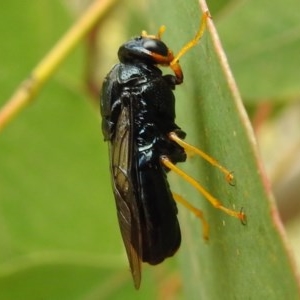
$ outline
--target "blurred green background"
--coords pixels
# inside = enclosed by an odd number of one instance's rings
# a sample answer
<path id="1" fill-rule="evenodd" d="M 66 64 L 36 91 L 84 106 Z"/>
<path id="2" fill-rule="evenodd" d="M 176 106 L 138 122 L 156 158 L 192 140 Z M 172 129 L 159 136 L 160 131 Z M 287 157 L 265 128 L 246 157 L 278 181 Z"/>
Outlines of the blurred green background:
<path id="1" fill-rule="evenodd" d="M 104 76 L 116 61 L 116 48 L 129 37 L 140 33 L 141 29 L 155 30 L 160 23 L 152 20 L 163 18 L 154 9 L 157 1 L 132 1 L 116 5 L 101 24 L 98 34 L 98 57 L 91 62 L 85 42 L 78 46 L 40 93 L 36 101 L 7 126 L 0 137 L 0 299 L 186 299 L 182 292 L 182 285 L 175 257 L 154 268 L 144 266 L 142 289 L 137 293 L 133 288 L 117 222 L 108 169 L 107 145 L 102 140 L 97 100 L 88 88 L 87 81 L 100 88 Z M 263 158 L 295 253 L 299 253 L 299 185 L 300 109 L 299 100 L 300 88 L 299 81 L 300 19 L 299 4 L 296 0 L 280 1 L 225 1 L 208 1 L 209 7 L 253 124 Z M 83 10 L 76 1 L 44 0 L 42 4 L 37 1 L 9 1 L 0 12 L 0 34 L 2 38 L 0 57 L 1 105 L 5 103 L 16 87 L 74 21 Z M 167 27 L 166 38 L 169 32 L 176 30 L 176 21 L 169 19 L 165 10 Z M 182 13 L 181 18 L 190 18 Z"/>

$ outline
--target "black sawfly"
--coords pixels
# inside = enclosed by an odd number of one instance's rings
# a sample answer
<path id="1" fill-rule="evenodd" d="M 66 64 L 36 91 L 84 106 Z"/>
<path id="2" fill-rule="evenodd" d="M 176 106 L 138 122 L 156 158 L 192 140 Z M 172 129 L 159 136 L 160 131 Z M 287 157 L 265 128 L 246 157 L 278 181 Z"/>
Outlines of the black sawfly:
<path id="1" fill-rule="evenodd" d="M 103 84 L 100 101 L 102 120 L 102 129 L 105 141 L 109 141 L 110 168 L 119 224 L 127 254 L 135 286 L 138 290 L 141 280 L 141 262 L 146 262 L 152 265 L 158 264 L 175 253 L 181 244 L 181 234 L 177 216 L 177 210 L 176 201 L 181 203 L 195 214 L 202 221 L 204 238 L 208 239 L 208 225 L 203 216 L 202 211 L 196 208 L 180 196 L 171 192 L 167 178 L 167 172 L 171 170 L 175 172 L 190 183 L 211 202 L 213 206 L 245 222 L 246 216 L 243 211 L 234 211 L 225 207 L 195 180 L 174 164 L 186 161 L 186 150 L 196 153 L 221 170 L 226 176 L 229 182 L 233 182 L 233 175 L 215 160 L 200 150 L 183 141 L 186 135 L 175 122 L 175 98 L 173 92 L 176 86 L 183 82 L 183 75 L 179 62 L 179 58 L 198 43 L 204 32 L 209 14 L 207 11 L 203 16 L 199 29 L 195 37 L 180 50 L 176 57 L 161 39 L 162 32 L 166 29 L 162 26 L 156 36 L 144 32 L 139 36 L 124 43 L 118 50 L 119 63 L 115 65 L 106 77 Z M 169 66 L 175 74 L 163 75 L 161 70 L 156 66 Z"/>

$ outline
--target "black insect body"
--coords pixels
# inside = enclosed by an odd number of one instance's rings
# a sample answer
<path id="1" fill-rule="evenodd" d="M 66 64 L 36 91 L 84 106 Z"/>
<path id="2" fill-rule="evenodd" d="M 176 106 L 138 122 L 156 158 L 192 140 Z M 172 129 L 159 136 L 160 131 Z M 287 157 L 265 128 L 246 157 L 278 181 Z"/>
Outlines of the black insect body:
<path id="1" fill-rule="evenodd" d="M 170 50 L 160 39 L 162 28 L 157 36 L 144 34 L 127 42 L 120 47 L 118 53 L 120 63 L 114 66 L 103 82 L 101 98 L 102 129 L 105 139 L 109 142 L 110 162 L 113 189 L 115 198 L 120 229 L 125 246 L 136 288 L 139 288 L 141 279 L 141 261 L 154 265 L 173 255 L 180 246 L 181 238 L 180 228 L 177 218 L 177 208 L 174 200 L 181 202 L 193 212 L 197 211 L 203 223 L 207 227 L 201 211 L 194 208 L 183 199 L 173 196 L 167 180 L 167 172 L 171 169 L 178 173 L 175 163 L 186 161 L 186 153 L 184 148 L 188 148 L 183 141 L 185 134 L 175 123 L 175 99 L 173 91 L 177 85 L 183 82 L 183 76 L 178 60 L 189 48 L 193 47 L 202 35 L 207 14 L 197 35 L 175 58 Z M 163 75 L 157 65 L 170 66 L 175 75 Z M 225 211 L 231 211 L 225 208 L 214 197 L 205 195 L 212 204 Z M 234 212 L 240 220 L 244 214 Z"/>
<path id="2" fill-rule="evenodd" d="M 121 63 L 115 66 L 105 79 L 102 91 L 101 113 L 103 118 L 102 127 L 105 139 L 110 141 L 111 155 L 111 170 L 113 177 L 113 184 L 120 226 L 132 269 L 135 270 L 139 258 L 151 264 L 158 264 L 168 257 L 173 255 L 180 245 L 181 238 L 179 224 L 176 216 L 177 210 L 166 176 L 167 169 L 160 161 L 161 156 L 166 156 L 174 163 L 185 161 L 186 155 L 183 148 L 168 138 L 169 132 L 176 132 L 180 137 L 186 136 L 175 123 L 175 98 L 172 91 L 175 87 L 176 77 L 171 75 L 163 76 L 161 70 L 151 63 L 147 57 L 145 59 L 134 56 L 128 46 L 145 43 L 142 50 L 151 42 L 151 51 L 155 50 L 155 42 L 158 50 L 165 46 L 161 41 L 140 37 L 121 46 L 119 53 L 119 58 Z"/>

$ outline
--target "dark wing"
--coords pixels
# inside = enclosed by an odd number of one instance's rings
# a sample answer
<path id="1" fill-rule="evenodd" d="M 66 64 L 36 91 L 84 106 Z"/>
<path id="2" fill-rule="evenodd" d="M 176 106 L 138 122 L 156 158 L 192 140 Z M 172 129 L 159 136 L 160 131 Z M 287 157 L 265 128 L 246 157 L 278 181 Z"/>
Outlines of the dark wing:
<path id="1" fill-rule="evenodd" d="M 123 107 L 119 115 L 113 139 L 110 144 L 110 150 L 111 168 L 113 187 L 115 198 L 120 229 L 130 265 L 135 287 L 138 289 L 141 281 L 141 266 L 142 248 L 139 212 L 134 193 L 134 187 L 130 175 L 130 170 L 132 166 L 132 131 L 130 121 L 131 120 L 129 108 L 127 107 Z"/>

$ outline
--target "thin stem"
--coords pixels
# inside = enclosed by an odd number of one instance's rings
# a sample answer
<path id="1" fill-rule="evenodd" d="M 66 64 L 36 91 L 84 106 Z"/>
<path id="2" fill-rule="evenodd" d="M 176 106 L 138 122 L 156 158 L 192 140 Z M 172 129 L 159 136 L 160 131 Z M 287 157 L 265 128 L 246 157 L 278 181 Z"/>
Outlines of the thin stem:
<path id="1" fill-rule="evenodd" d="M 0 131 L 24 108 L 30 103 L 36 94 L 43 85 L 56 70 L 62 62 L 75 47 L 79 42 L 95 25 L 105 13 L 116 1 L 114 0 L 95 0 L 86 10 L 81 17 L 58 42 L 34 69 L 28 77 L 28 78 L 23 81 L 16 90 L 0 111 Z"/>

